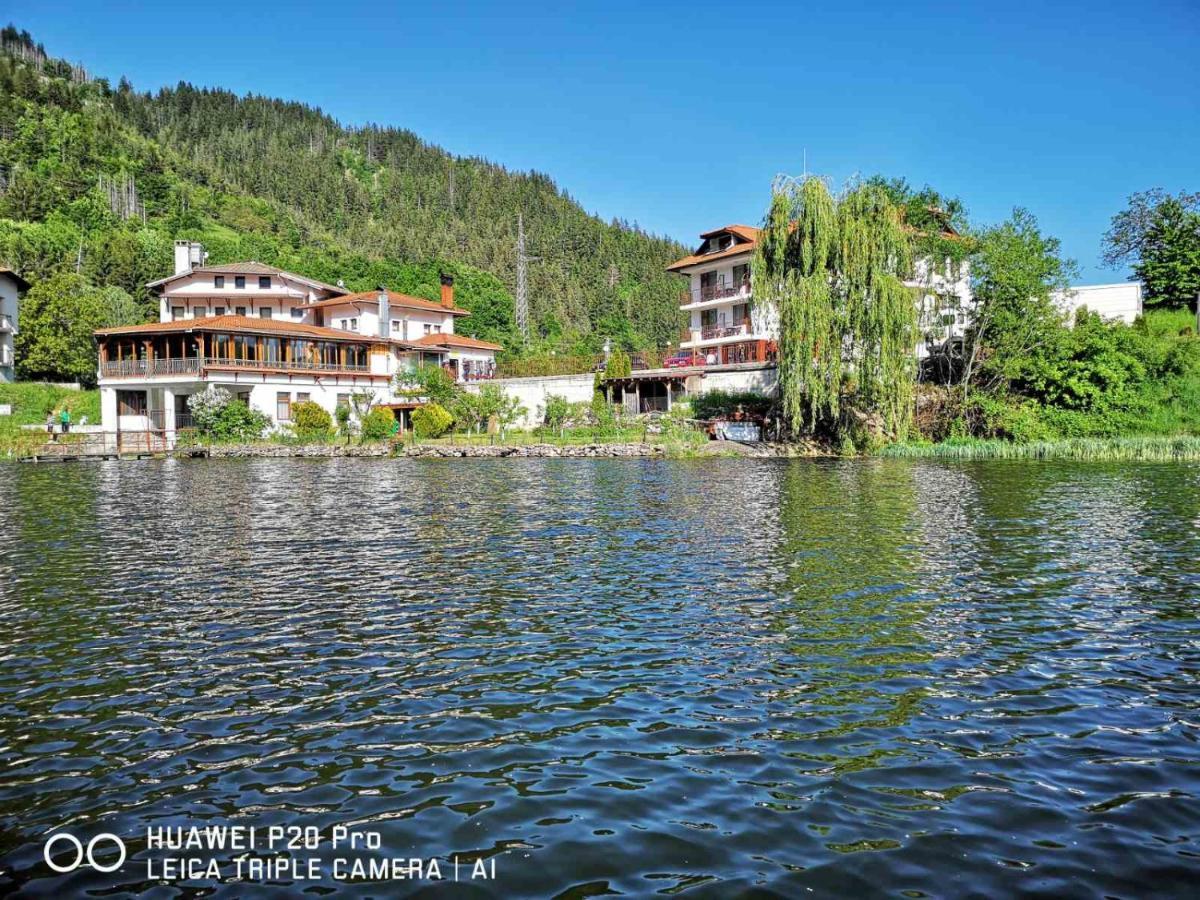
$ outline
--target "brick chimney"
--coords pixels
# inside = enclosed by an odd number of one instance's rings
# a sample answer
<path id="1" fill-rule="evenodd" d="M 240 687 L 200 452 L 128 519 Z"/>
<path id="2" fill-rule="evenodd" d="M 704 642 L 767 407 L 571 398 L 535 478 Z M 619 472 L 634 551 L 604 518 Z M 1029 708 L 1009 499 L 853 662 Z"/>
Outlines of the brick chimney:
<path id="1" fill-rule="evenodd" d="M 447 309 L 452 309 L 455 307 L 454 300 L 454 280 L 452 276 L 442 272 L 440 276 L 441 288 L 441 305 Z"/>

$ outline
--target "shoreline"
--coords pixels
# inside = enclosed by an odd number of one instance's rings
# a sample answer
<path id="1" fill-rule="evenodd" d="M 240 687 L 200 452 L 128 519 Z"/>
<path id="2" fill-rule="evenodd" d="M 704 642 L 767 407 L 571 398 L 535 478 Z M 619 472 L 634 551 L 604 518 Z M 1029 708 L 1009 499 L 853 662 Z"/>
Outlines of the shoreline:
<path id="1" fill-rule="evenodd" d="M 419 444 L 394 447 L 389 445 L 328 445 L 219 444 L 175 450 L 169 455 L 177 457 L 203 457 L 215 459 L 250 458 L 468 458 L 487 459 L 514 458 L 645 458 L 676 459 L 705 458 L 789 458 L 796 457 L 819 458 L 833 455 L 819 452 L 815 446 L 803 444 L 743 444 L 725 441 L 713 441 L 706 444 L 680 445 L 641 442 L 566 444 Z"/>

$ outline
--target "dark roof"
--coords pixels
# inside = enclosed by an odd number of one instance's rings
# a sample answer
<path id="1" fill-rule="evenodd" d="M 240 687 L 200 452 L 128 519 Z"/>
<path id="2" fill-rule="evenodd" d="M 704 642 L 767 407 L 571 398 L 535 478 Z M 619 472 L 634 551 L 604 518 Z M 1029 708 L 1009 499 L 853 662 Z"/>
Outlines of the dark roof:
<path id="1" fill-rule="evenodd" d="M 0 267 L 0 275 L 7 275 L 18 285 L 18 289 L 24 291 L 30 288 L 31 284 L 15 271 L 6 267 Z"/>

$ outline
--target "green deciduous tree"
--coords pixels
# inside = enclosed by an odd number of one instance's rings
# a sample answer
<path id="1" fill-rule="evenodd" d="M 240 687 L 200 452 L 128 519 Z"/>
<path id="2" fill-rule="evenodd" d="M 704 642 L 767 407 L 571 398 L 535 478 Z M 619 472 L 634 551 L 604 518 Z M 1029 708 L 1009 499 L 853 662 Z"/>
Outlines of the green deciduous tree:
<path id="1" fill-rule="evenodd" d="M 972 386 L 995 389 L 1026 379 L 1035 355 L 1052 353 L 1063 336 L 1063 314 L 1053 303 L 1052 294 L 1067 287 L 1076 265 L 1060 256 L 1060 242 L 1054 237 L 1043 235 L 1032 212 L 1017 208 L 1006 222 L 983 230 L 978 236 L 978 250 L 972 262 L 972 282 L 976 307 L 970 331 L 963 376 L 964 395 Z"/>
<path id="2" fill-rule="evenodd" d="M 395 380 L 398 393 L 416 399 L 421 399 L 436 403 L 443 407 L 451 406 L 462 392 L 452 375 L 439 365 L 433 364 L 423 364 L 408 372 L 398 373 Z"/>
<path id="3" fill-rule="evenodd" d="M 29 379 L 78 381 L 87 386 L 95 386 L 97 372 L 97 354 L 93 333 L 97 328 L 129 324 L 140 316 L 130 296 L 117 287 L 96 288 L 81 276 L 73 273 L 61 273 L 34 284 L 21 302 L 20 330 L 16 340 L 17 365 L 20 378 Z"/>
<path id="4" fill-rule="evenodd" d="M 1129 199 L 1127 208 L 1114 216 L 1110 230 L 1105 235 L 1104 261 L 1111 266 L 1130 264 L 1135 275 L 1145 286 L 1145 304 L 1181 308 L 1194 308 L 1200 288 L 1200 193 L 1181 192 L 1172 196 L 1159 188 L 1133 194 Z"/>

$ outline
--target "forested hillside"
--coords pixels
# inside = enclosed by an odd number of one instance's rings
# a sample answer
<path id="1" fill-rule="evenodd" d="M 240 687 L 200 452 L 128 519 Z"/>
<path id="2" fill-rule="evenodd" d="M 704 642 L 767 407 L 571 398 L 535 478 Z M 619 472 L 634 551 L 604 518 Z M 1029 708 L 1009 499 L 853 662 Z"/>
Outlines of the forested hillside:
<path id="1" fill-rule="evenodd" d="M 173 238 L 202 239 L 214 263 L 254 258 L 330 282 L 342 277 L 353 290 L 384 283 L 396 290 L 436 297 L 439 267 L 456 272 L 461 302 L 474 310 L 463 329 L 514 346 L 513 300 L 518 213 L 524 216 L 528 252 L 542 259 L 529 265 L 529 297 L 538 348 L 595 349 L 607 336 L 633 347 L 660 346 L 679 337 L 678 282 L 662 268 L 687 249 L 622 222 L 605 222 L 586 213 L 545 174 L 512 172 L 479 158 L 457 158 L 399 128 L 346 128 L 313 106 L 181 84 L 154 94 L 140 93 L 123 78 L 115 87 L 45 53 L 26 33 L 5 28 L 0 56 L 0 264 L 19 270 L 33 282 L 72 272 L 109 298 L 129 295 L 113 315 L 153 315 L 145 283 L 169 271 Z"/>

